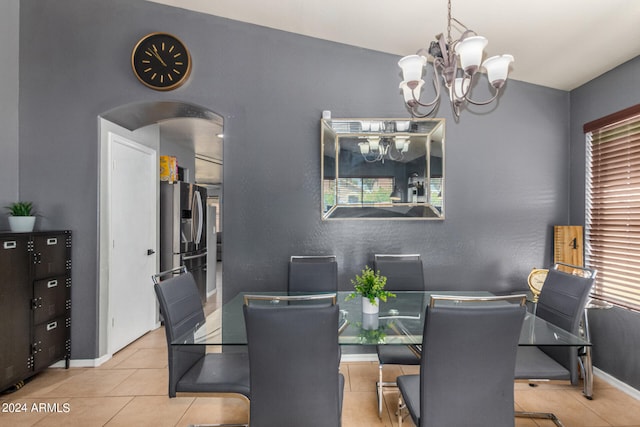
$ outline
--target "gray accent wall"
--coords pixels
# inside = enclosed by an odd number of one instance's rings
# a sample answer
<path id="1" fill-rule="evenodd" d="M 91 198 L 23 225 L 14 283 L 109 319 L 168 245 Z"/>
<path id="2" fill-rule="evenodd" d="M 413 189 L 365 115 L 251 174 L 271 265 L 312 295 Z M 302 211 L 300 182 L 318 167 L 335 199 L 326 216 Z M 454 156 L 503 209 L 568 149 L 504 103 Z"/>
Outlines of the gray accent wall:
<path id="1" fill-rule="evenodd" d="M 584 226 L 585 218 L 585 138 L 583 130 L 584 124 L 640 103 L 640 57 L 636 57 L 590 82 L 571 92 L 571 133 L 570 216 L 572 224 Z M 636 354 L 640 344 L 640 313 L 618 308 L 612 308 L 607 310 L 590 310 L 591 331 L 593 344 L 594 365 L 604 371 L 637 389 L 640 389 L 640 366 Z"/>
<path id="2" fill-rule="evenodd" d="M 18 88 L 19 64 L 19 0 L 5 0 L 0 3 L 0 37 L 3 47 L 3 59 L 0 63 L 0 179 L 0 207 L 2 207 L 2 215 L 0 215 L 0 231 L 9 229 L 4 207 L 18 200 L 18 160 L 19 156 L 18 131 L 18 102 L 19 92 Z"/>
<path id="3" fill-rule="evenodd" d="M 435 289 L 525 290 L 529 269 L 550 264 L 552 225 L 569 223 L 569 93 L 516 81 L 509 81 L 497 106 L 464 113 L 456 124 L 445 101 L 437 116 L 446 118 L 446 219 L 442 221 L 321 221 L 319 121 L 323 110 L 331 110 L 334 117 L 408 117 L 398 90 L 399 78 L 398 57 L 137 0 L 22 0 L 20 28 L 20 194 L 36 202 L 44 213 L 42 228 L 68 228 L 74 231 L 73 267 L 72 358 L 87 359 L 99 357 L 97 320 L 98 306 L 98 116 L 107 111 L 129 103 L 174 100 L 196 104 L 224 116 L 224 299 L 244 290 L 285 289 L 289 255 L 334 254 L 338 256 L 340 289 L 350 289 L 349 279 L 371 261 L 374 253 L 420 253 L 424 260 L 426 281 Z M 156 92 L 141 85 L 131 71 L 130 56 L 133 46 L 145 33 L 164 30 L 180 37 L 192 51 L 194 66 L 189 82 L 173 92 Z"/>

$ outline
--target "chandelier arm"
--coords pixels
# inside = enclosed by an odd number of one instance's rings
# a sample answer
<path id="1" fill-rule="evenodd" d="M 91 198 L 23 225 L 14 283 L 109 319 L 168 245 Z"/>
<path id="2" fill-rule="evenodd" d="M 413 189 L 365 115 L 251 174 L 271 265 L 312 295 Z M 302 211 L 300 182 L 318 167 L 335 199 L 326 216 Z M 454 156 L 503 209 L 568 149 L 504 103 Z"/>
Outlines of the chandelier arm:
<path id="1" fill-rule="evenodd" d="M 415 89 L 412 89 L 412 94 L 414 104 L 417 112 L 417 106 L 427 107 L 431 107 L 436 106 L 438 102 L 440 97 L 440 86 L 437 79 L 438 77 L 438 67 L 441 67 L 440 60 L 438 57 L 435 61 L 434 59 L 433 68 L 434 73 L 433 76 L 433 84 L 436 91 L 436 94 L 433 100 L 427 103 L 423 103 L 419 101 L 419 97 L 420 96 L 416 97 Z"/>
<path id="2" fill-rule="evenodd" d="M 470 103 L 479 106 L 486 105 L 494 101 L 498 96 L 500 92 L 500 89 L 495 89 L 496 91 L 494 95 L 489 99 L 485 101 L 477 101 L 473 100 L 470 96 L 465 96 L 465 100 Z"/>
<path id="3" fill-rule="evenodd" d="M 450 66 L 451 60 L 451 56 L 448 48 L 448 44 L 447 42 L 442 35 L 438 35 L 438 42 L 442 54 L 442 58 L 440 60 L 442 68 L 445 68 Z M 434 68 L 435 66 L 435 61 L 434 63 Z"/>
<path id="4" fill-rule="evenodd" d="M 412 116 L 416 118 L 426 118 L 430 116 L 435 110 L 439 104 L 440 103 L 437 103 L 431 107 L 428 112 L 424 113 L 420 113 L 418 109 L 418 105 L 413 107 L 409 106 L 409 111 Z M 438 100 L 439 102 L 439 97 Z"/>
<path id="5" fill-rule="evenodd" d="M 437 103 L 439 98 L 439 97 L 438 93 L 435 98 L 431 101 L 427 103 L 424 103 L 420 102 L 418 97 L 416 97 L 414 90 L 412 90 L 413 102 L 416 106 L 429 107 L 430 107 Z"/>
<path id="6" fill-rule="evenodd" d="M 465 30 L 460 37 L 458 41 L 462 41 L 463 40 L 470 34 L 476 36 L 478 35 L 475 31 L 468 28 L 463 24 L 461 22 L 454 18 L 451 18 L 465 29 Z"/>
<path id="7" fill-rule="evenodd" d="M 367 163 L 373 163 L 381 160 L 381 156 L 377 155 L 375 158 L 371 159 L 367 158 L 368 157 L 364 154 L 362 154 L 362 156 Z"/>
<path id="8" fill-rule="evenodd" d="M 394 144 L 390 143 L 387 150 L 387 155 L 389 159 L 395 161 L 402 160 L 404 157 L 404 153 L 396 149 L 397 153 L 398 151 L 400 155 L 399 157 L 393 157 L 392 152 L 393 151 L 392 149 L 393 145 Z"/>
<path id="9" fill-rule="evenodd" d="M 452 102 L 452 110 L 454 114 L 454 118 L 456 122 L 459 120 L 460 116 L 460 106 L 458 105 L 454 105 Z"/>

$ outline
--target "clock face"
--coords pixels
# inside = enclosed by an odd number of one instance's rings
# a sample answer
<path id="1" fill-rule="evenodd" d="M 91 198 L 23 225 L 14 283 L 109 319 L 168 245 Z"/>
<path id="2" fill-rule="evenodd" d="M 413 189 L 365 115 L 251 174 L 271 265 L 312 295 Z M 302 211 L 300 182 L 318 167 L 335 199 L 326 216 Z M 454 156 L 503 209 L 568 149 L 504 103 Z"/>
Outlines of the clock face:
<path id="1" fill-rule="evenodd" d="M 183 43 L 174 36 L 166 33 L 151 33 L 142 38 L 133 49 L 131 60 L 133 70 L 138 79 L 144 84 L 152 89 L 165 91 L 174 89 L 182 85 L 188 79 L 191 69 L 191 59 L 189 51 Z"/>
<path id="2" fill-rule="evenodd" d="M 528 283 L 531 290 L 534 295 L 539 295 L 545 281 L 548 273 L 548 269 L 533 269 L 528 277 Z"/>

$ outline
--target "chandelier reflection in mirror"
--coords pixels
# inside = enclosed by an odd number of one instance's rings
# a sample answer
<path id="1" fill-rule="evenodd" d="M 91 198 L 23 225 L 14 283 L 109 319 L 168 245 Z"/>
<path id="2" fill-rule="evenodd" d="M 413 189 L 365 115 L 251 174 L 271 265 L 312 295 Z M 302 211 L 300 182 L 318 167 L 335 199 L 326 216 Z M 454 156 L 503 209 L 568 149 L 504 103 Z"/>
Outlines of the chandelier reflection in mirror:
<path id="1" fill-rule="evenodd" d="M 370 135 L 362 142 L 358 143 L 359 150 L 365 161 L 370 163 L 379 162 L 384 163 L 386 158 L 390 160 L 397 161 L 403 160 L 409 149 L 410 141 L 410 133 L 394 133 L 385 135 L 384 132 L 408 132 L 409 128 L 409 121 L 400 121 L 396 122 L 392 121 L 387 122 L 383 121 L 361 121 L 360 124 L 362 132 L 383 132 L 382 136 L 380 135 Z"/>
<path id="2" fill-rule="evenodd" d="M 409 136 L 397 136 L 394 138 L 386 138 L 372 137 L 368 138 L 366 142 L 362 142 L 358 143 L 359 148 L 364 160 L 370 163 L 378 161 L 384 164 L 385 158 L 386 157 L 391 160 L 398 161 L 403 159 L 406 152 L 408 152 L 410 142 L 409 140 Z"/>
<path id="3" fill-rule="evenodd" d="M 448 14 L 447 37 L 442 34 L 436 35 L 436 40 L 432 41 L 428 49 L 420 49 L 417 54 L 404 57 L 397 63 L 402 70 L 403 80 L 400 84 L 403 93 L 405 104 L 413 117 L 426 117 L 432 114 L 439 105 L 440 91 L 439 77 L 441 76 L 448 93 L 455 119 L 458 120 L 462 108 L 468 103 L 476 105 L 486 105 L 494 101 L 498 96 L 508 77 L 509 66 L 514 60 L 513 56 L 508 55 L 493 56 L 482 62 L 484 48 L 488 45 L 488 40 L 469 29 L 459 21 L 451 16 L 451 0 L 448 0 Z M 471 90 L 481 69 L 485 70 L 493 94 L 488 100 L 478 101 L 471 98 Z M 436 92 L 434 100 L 428 102 L 420 102 L 421 92 L 425 82 L 422 78 L 423 68 L 427 67 L 428 57 L 430 57 L 433 70 L 433 84 Z M 464 29 L 459 39 L 453 40 L 451 36 L 452 22 L 460 26 Z M 426 112 L 419 112 L 420 107 L 429 108 Z"/>

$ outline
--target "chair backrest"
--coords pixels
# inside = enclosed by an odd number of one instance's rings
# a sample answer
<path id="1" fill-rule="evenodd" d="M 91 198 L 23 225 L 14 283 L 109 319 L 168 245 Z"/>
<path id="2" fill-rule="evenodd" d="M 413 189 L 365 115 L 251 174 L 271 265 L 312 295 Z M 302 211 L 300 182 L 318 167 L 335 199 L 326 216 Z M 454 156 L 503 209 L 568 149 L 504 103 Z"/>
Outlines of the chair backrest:
<path id="1" fill-rule="evenodd" d="M 163 317 L 168 350 L 169 384 L 169 397 L 176 397 L 176 384 L 188 369 L 205 355 L 206 347 L 197 345 L 191 346 L 172 346 L 171 341 L 198 325 L 204 323 L 205 318 L 200 296 L 194 279 L 191 273 L 185 273 L 155 284 L 154 288 L 160 305 L 160 311 Z"/>
<path id="2" fill-rule="evenodd" d="M 517 347 L 526 308 L 521 303 L 493 302 L 479 302 L 468 300 L 473 304 L 450 303 L 438 303 L 426 309 L 420 375 L 420 427 L 432 426 L 463 427 L 474 425 L 483 426 L 514 426 L 514 390 L 513 385 Z"/>
<path id="3" fill-rule="evenodd" d="M 296 295 L 259 295 L 245 294 L 243 300 L 245 305 L 249 305 L 255 302 L 266 302 L 270 304 L 278 304 L 282 302 L 286 305 L 293 302 L 308 303 L 315 305 L 335 305 L 337 302 L 337 293 L 324 293 L 322 294 Z"/>
<path id="4" fill-rule="evenodd" d="M 339 373 L 338 320 L 339 309 L 337 305 L 315 306 L 288 306 L 256 304 L 243 306 L 247 333 L 250 368 L 250 418 L 252 427 L 292 426 L 323 427 L 335 427 L 340 425 L 341 410 Z"/>
<path id="5" fill-rule="evenodd" d="M 425 284 L 422 260 L 419 254 L 399 254 L 395 255 L 381 254 L 374 255 L 374 271 L 380 271 L 380 274 L 387 277 L 387 282 L 385 289 L 393 291 L 421 291 L 425 290 Z"/>
<path id="6" fill-rule="evenodd" d="M 550 269 L 540 293 L 536 310 L 536 315 L 576 335 L 580 334 L 580 324 L 595 278 L 591 276 L 587 277 L 577 274 L 573 274 L 560 270 L 556 267 Z M 547 346 L 539 348 L 571 372 L 571 381 L 574 385 L 578 380 L 577 347 L 551 347 Z"/>
<path id="7" fill-rule="evenodd" d="M 338 288 L 338 282 L 337 261 L 335 255 L 329 255 L 325 256 L 292 256 L 289 261 L 288 288 L 289 292 L 336 292 Z"/>

